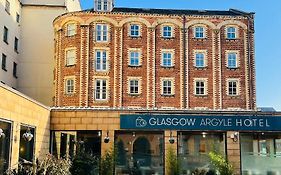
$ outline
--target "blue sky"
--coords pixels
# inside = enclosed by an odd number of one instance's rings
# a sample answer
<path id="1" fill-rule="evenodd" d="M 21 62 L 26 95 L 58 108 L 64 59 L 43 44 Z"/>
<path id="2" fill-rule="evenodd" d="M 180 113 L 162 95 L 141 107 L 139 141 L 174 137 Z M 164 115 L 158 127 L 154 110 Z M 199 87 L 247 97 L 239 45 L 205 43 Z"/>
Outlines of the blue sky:
<path id="1" fill-rule="evenodd" d="M 191 9 L 204 9 L 223 10 L 227 10 L 230 8 L 234 8 L 250 12 L 256 12 L 255 21 L 255 31 L 256 29 L 255 37 L 256 49 L 257 95 L 257 103 L 259 107 L 273 107 L 281 112 L 281 32 L 281 0 L 209 0 L 116 0 L 115 5 L 117 7 L 132 7 L 155 8 Z M 92 8 L 94 0 L 81 0 L 83 10 L 84 9 Z"/>

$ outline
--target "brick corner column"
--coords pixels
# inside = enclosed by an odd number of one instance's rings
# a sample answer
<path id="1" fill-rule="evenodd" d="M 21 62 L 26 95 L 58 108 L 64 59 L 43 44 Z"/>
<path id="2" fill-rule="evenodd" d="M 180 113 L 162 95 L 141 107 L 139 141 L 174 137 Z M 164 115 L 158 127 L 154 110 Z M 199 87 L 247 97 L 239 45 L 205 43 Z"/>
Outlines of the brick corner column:
<path id="1" fill-rule="evenodd" d="M 240 144 L 239 135 L 237 135 L 237 141 L 236 141 L 230 137 L 233 135 L 235 135 L 235 131 L 228 131 L 227 134 L 227 157 L 229 161 L 233 166 L 234 168 L 234 174 L 236 175 L 240 175 L 241 173 L 240 155 Z"/>

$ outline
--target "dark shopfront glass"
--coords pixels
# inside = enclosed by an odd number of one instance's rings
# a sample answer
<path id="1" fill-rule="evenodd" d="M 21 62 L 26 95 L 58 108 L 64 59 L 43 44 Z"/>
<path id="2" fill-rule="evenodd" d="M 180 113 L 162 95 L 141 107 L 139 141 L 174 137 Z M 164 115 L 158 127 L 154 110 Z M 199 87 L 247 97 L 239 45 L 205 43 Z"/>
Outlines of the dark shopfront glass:
<path id="1" fill-rule="evenodd" d="M 281 175 L 281 133 L 240 133 L 241 152 L 241 156 L 242 174 L 245 175 Z"/>
<path id="2" fill-rule="evenodd" d="M 10 153 L 11 135 L 11 124 L 6 122 L 0 121 L 0 128 L 2 132 L 0 134 L 1 134 L 0 139 L 0 174 L 4 174 L 5 170 L 9 167 L 10 157 Z"/>
<path id="3" fill-rule="evenodd" d="M 20 131 L 20 142 L 19 155 L 19 159 L 31 162 L 33 161 L 34 153 L 35 134 L 35 129 L 28 126 L 21 126 Z M 32 136 L 30 140 L 28 139 L 24 136 L 26 134 L 31 134 Z"/>
<path id="4" fill-rule="evenodd" d="M 223 133 L 198 132 L 178 132 L 178 156 L 180 159 L 181 166 L 182 168 L 183 174 L 188 175 L 192 174 L 195 171 L 203 171 L 207 172 L 211 169 L 210 161 L 208 156 L 209 152 L 214 151 L 219 152 L 224 155 L 225 155 L 225 134 Z"/>
<path id="5" fill-rule="evenodd" d="M 129 174 L 142 175 L 146 174 L 153 175 L 151 174 L 164 175 L 164 156 L 163 158 L 164 150 L 164 145 L 163 132 L 142 132 L 124 131 L 115 132 L 115 144 L 117 151 L 117 155 L 115 169 L 115 175 Z"/>

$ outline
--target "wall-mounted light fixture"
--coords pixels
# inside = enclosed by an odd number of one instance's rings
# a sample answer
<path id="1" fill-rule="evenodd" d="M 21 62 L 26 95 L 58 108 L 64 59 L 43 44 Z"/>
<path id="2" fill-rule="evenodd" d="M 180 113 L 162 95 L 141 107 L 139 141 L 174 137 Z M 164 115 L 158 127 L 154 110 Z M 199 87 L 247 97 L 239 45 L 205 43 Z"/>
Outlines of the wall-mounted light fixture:
<path id="1" fill-rule="evenodd" d="M 202 132 L 202 137 L 205 138 L 206 138 L 207 133 L 206 132 Z"/>
<path id="2" fill-rule="evenodd" d="M 169 140 L 170 144 L 174 144 L 175 142 L 175 140 L 172 134 L 172 131 L 170 131 L 170 136 Z"/>
<path id="3" fill-rule="evenodd" d="M 101 131 L 98 131 L 98 137 L 102 136 L 101 135 Z"/>
<path id="4" fill-rule="evenodd" d="M 231 134 L 230 137 L 234 142 L 237 142 L 238 141 L 239 133 L 237 132 L 235 132 Z"/>
<path id="5" fill-rule="evenodd" d="M 3 138 L 5 138 L 5 134 L 3 130 L 0 128 L 0 139 Z"/>
<path id="6" fill-rule="evenodd" d="M 104 139 L 104 143 L 109 143 L 110 140 L 109 135 L 109 131 L 107 131 L 107 134 L 105 138 Z"/>
<path id="7" fill-rule="evenodd" d="M 32 139 L 34 137 L 29 128 L 28 128 L 24 134 L 22 136 L 25 141 L 30 142 Z"/>
<path id="8" fill-rule="evenodd" d="M 136 137 L 136 133 L 134 131 L 132 134 L 133 137 Z"/>

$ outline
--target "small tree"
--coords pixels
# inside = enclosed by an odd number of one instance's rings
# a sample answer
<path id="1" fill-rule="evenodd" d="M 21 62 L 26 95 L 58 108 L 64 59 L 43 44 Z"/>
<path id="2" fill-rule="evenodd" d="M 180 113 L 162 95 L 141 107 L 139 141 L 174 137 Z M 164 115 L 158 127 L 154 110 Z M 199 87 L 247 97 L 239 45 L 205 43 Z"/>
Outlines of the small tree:
<path id="1" fill-rule="evenodd" d="M 72 161 L 72 165 L 70 169 L 71 174 L 74 175 L 98 175 L 98 165 L 99 159 L 96 157 L 90 154 L 83 151 L 79 151 L 74 157 Z"/>
<path id="2" fill-rule="evenodd" d="M 167 155 L 166 160 L 167 164 L 166 168 L 167 166 L 167 174 L 172 175 L 180 175 L 180 162 L 175 151 L 171 148 L 173 147 L 169 147 L 167 151 Z"/>
<path id="3" fill-rule="evenodd" d="M 115 149 L 107 150 L 105 153 L 102 157 L 100 163 L 100 174 L 103 175 L 113 175 L 114 173 L 115 158 L 116 154 L 116 149 L 114 148 Z"/>
<path id="4" fill-rule="evenodd" d="M 209 153 L 209 158 L 210 156 L 211 163 L 214 167 L 216 171 L 218 171 L 220 175 L 231 175 L 235 174 L 232 172 L 234 172 L 233 167 L 224 156 L 216 152 L 213 151 Z"/>

